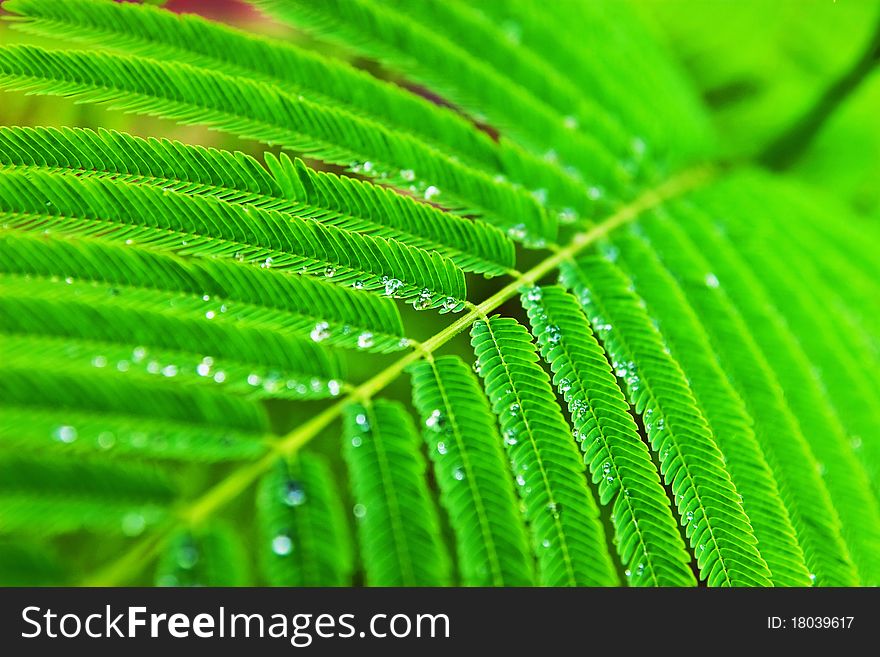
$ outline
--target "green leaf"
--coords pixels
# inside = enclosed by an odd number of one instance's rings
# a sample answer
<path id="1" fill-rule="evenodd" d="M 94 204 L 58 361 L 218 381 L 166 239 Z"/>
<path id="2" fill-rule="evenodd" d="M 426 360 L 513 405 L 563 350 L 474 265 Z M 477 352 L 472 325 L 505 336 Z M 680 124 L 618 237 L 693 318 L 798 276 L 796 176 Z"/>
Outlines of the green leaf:
<path id="1" fill-rule="evenodd" d="M 12 456 L 4 450 L 0 456 L 0 534 L 14 534 L 40 537 L 86 530 L 102 534 L 136 536 L 169 517 L 169 508 L 175 497 L 174 487 L 166 473 L 154 467 L 135 464 L 106 464 L 83 458 L 75 460 Z"/>
<path id="2" fill-rule="evenodd" d="M 187 389 L 167 381 L 172 373 L 168 366 L 163 368 L 165 381 L 136 383 L 108 363 L 85 373 L 60 367 L 42 369 L 31 351 L 34 343 L 26 343 L 24 352 L 8 352 L 5 341 L 0 341 L 0 375 L 0 446 L 5 450 L 50 451 L 74 454 L 104 454 L 200 461 L 216 461 L 253 458 L 262 452 L 268 432 L 268 420 L 262 407 L 247 401 L 203 389 Z"/>
<path id="3" fill-rule="evenodd" d="M 528 522 L 531 526 L 542 585 L 553 586 L 613 585 L 617 580 L 605 546 L 604 531 L 598 519 L 598 510 L 583 473 L 584 469 L 569 428 L 554 398 L 549 379 L 538 363 L 536 349 L 524 327 L 509 318 L 496 317 L 474 323 L 470 338 L 477 358 L 477 365 L 494 412 L 499 418 Z"/>
<path id="4" fill-rule="evenodd" d="M 292 161 L 284 153 L 278 157 L 265 154 L 268 171 L 256 160 L 243 154 L 191 146 L 167 140 L 146 140 L 123 133 L 100 130 L 2 127 L 0 131 L 0 166 L 13 171 L 43 171 L 87 177 L 107 178 L 264 209 L 274 210 L 369 235 L 406 242 L 410 246 L 434 250 L 446 256 L 467 271 L 497 275 L 512 267 L 514 260 L 513 245 L 500 231 L 486 224 L 459 218 L 386 189 L 360 181 L 311 170 L 300 160 Z"/>
<path id="5" fill-rule="evenodd" d="M 160 558 L 155 575 L 156 586 L 186 587 L 219 586 L 246 586 L 249 582 L 249 572 L 245 566 L 246 558 L 244 547 L 232 528 L 225 524 L 218 523 L 211 526 L 181 531 L 170 539 Z"/>
<path id="6" fill-rule="evenodd" d="M 419 299 L 424 307 L 440 307 L 446 311 L 458 309 L 466 295 L 464 276 L 460 269 L 444 257 L 391 240 L 369 237 L 275 212 L 238 206 L 178 193 L 100 179 L 79 179 L 35 173 L 0 173 L 0 213 L 8 227 L 31 232 L 47 230 L 69 236 L 92 237 L 192 255 L 231 258 L 268 268 L 307 273 L 339 285 L 351 284 L 368 291 L 375 291 L 405 299 Z"/>
<path id="7" fill-rule="evenodd" d="M 579 441 L 602 504 L 611 504 L 616 546 L 623 564 L 627 566 L 628 584 L 635 586 L 693 586 L 695 582 L 690 566 L 690 558 L 672 515 L 670 503 L 646 445 L 642 440 L 604 354 L 575 298 L 557 286 L 531 287 L 522 293 L 522 303 L 527 312 L 543 358 L 552 367 L 554 383 L 566 401 L 573 421 L 575 438 Z"/>
<path id="8" fill-rule="evenodd" d="M 763 351 L 754 334 L 766 321 L 747 314 L 751 309 L 758 315 L 763 314 L 760 306 L 754 308 L 750 292 L 733 294 L 739 285 L 740 273 L 724 270 L 723 244 L 693 209 L 677 203 L 670 206 L 669 213 L 661 212 L 639 223 L 667 268 L 674 273 L 691 306 L 698 315 L 711 340 L 713 348 L 755 423 L 755 433 L 774 476 L 812 575 L 818 585 L 854 585 L 857 579 L 849 551 L 842 537 L 840 520 L 819 470 L 814 450 L 789 406 L 775 370 L 770 363 L 771 354 Z M 684 222 L 689 225 L 687 234 L 681 229 Z"/>
<path id="9" fill-rule="evenodd" d="M 442 500 L 456 535 L 459 567 L 464 586 L 526 586 L 533 583 L 533 566 L 525 528 L 493 415 L 476 378 L 465 364 L 456 356 L 446 356 L 421 362 L 410 367 L 413 386 L 413 402 L 424 424 L 422 432 L 432 461 Z"/>
<path id="10" fill-rule="evenodd" d="M 424 478 L 426 466 L 420 447 L 420 442 L 412 421 L 399 403 L 378 400 L 369 404 L 353 404 L 346 408 L 343 453 L 347 462 L 355 505 L 354 509 L 367 585 L 372 586 L 435 586 L 448 585 L 450 580 L 450 562 L 441 538 L 439 520 Z"/>
<path id="11" fill-rule="evenodd" d="M 225 328 L 241 326 L 280 337 L 297 336 L 332 345 L 382 351 L 398 350 L 407 345 L 400 316 L 392 300 L 337 286 L 324 285 L 308 277 L 288 275 L 275 269 L 244 267 L 235 262 L 216 259 L 185 259 L 162 253 L 91 240 L 40 236 L 8 231 L 0 235 L 0 285 L 3 297 L 31 297 L 20 302 L 50 305 L 73 302 L 100 312 L 140 311 L 168 317 L 168 321 L 215 323 Z M 75 331 L 77 327 L 56 326 L 39 329 L 45 333 Z M 18 320 L 10 316 L 3 321 L 13 324 Z"/>
<path id="12" fill-rule="evenodd" d="M 271 586 L 351 586 L 353 566 L 353 547 L 339 493 L 327 464 L 319 456 L 304 454 L 288 462 L 281 462 L 260 481 L 257 494 L 257 513 L 260 543 L 260 562 L 265 579 Z"/>
<path id="13" fill-rule="evenodd" d="M 620 254 L 616 262 L 630 276 L 637 293 L 646 302 L 648 314 L 656 320 L 670 350 L 687 377 L 696 402 L 724 458 L 736 489 L 743 498 L 743 506 L 752 524 L 761 554 L 770 569 L 774 586 L 810 586 L 811 582 L 802 551 L 772 473 L 754 433 L 753 421 L 744 404 L 720 365 L 697 315 L 689 306 L 676 281 L 647 246 L 638 239 L 640 223 L 629 233 L 616 233 L 614 244 Z M 710 276 L 708 286 L 715 283 Z"/>
<path id="14" fill-rule="evenodd" d="M 616 367 L 622 370 L 630 400 L 638 414 L 643 417 L 649 440 L 659 459 L 661 472 L 667 485 L 672 489 L 681 522 L 696 556 L 701 575 L 711 586 L 770 585 L 770 572 L 757 547 L 757 540 L 714 438 L 694 398 L 687 380 L 676 361 L 671 357 L 661 335 L 630 288 L 626 277 L 607 260 L 597 256 L 587 256 L 563 266 L 562 275 L 567 286 L 574 290 Z"/>
<path id="15" fill-rule="evenodd" d="M 270 144 L 278 144 L 326 161 L 350 166 L 370 161 L 372 174 L 397 177 L 402 170 L 418 170 L 422 179 L 430 183 L 424 193 L 455 207 L 478 211 L 487 221 L 506 229 L 522 226 L 520 238 L 535 241 L 555 238 L 555 217 L 550 217 L 528 193 L 509 184 L 499 184 L 489 175 L 460 163 L 416 139 L 384 128 L 381 124 L 274 89 L 266 84 L 177 63 L 91 52 L 51 51 L 31 46 L 12 46 L 0 48 L 0 87 L 19 91 L 77 97 L 80 101 L 107 104 L 110 108 L 173 119 L 183 124 L 199 124 Z"/>

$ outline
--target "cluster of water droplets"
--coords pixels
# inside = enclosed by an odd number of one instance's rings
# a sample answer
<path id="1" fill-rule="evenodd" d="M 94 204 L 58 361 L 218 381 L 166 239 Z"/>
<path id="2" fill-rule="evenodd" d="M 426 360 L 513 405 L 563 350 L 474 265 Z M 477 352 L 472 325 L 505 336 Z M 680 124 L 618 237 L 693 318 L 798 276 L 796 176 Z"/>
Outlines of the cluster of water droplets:
<path id="1" fill-rule="evenodd" d="M 387 276 L 383 276 L 381 280 L 382 284 L 384 287 L 384 296 L 395 297 L 404 285 L 404 283 L 399 279 Z"/>
<path id="2" fill-rule="evenodd" d="M 641 382 L 637 372 L 637 367 L 633 361 L 618 361 L 614 360 L 612 365 L 615 376 L 625 381 L 630 390 L 634 392 L 639 390 Z"/>
<path id="3" fill-rule="evenodd" d="M 636 566 L 635 571 L 628 569 L 625 570 L 625 577 L 630 578 L 637 579 L 642 577 L 644 573 L 645 569 L 644 563 L 640 562 Z"/>

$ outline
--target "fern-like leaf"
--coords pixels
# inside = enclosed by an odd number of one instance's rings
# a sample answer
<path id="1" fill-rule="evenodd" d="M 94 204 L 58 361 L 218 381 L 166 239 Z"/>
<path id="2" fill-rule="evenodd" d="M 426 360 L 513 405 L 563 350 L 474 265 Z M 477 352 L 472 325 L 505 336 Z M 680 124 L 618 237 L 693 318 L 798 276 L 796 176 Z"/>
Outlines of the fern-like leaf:
<path id="1" fill-rule="evenodd" d="M 59 4 L 27 0 L 7 1 L 3 7 L 17 15 L 13 27 L 51 38 L 71 39 L 94 46 L 157 59 L 180 60 L 207 70 L 222 70 L 226 73 L 260 81 L 288 93 L 292 90 L 315 102 L 363 116 L 425 142 L 475 168 L 507 178 L 513 182 L 545 189 L 557 207 L 571 206 L 578 213 L 587 212 L 592 203 L 585 189 L 557 164 L 529 154 L 503 138 L 497 142 L 459 114 L 390 83 L 378 79 L 340 61 L 323 58 L 284 41 L 268 39 L 220 25 L 193 15 L 181 15 L 133 4 L 112 3 L 105 0 L 76 0 Z M 381 175 L 411 193 L 424 196 L 429 185 L 418 170 L 406 169 L 396 172 L 385 172 Z M 362 174 L 376 175 L 371 163 L 357 165 Z"/>
<path id="2" fill-rule="evenodd" d="M 265 579 L 271 586 L 347 586 L 351 584 L 353 565 L 352 542 L 339 494 L 328 465 L 319 456 L 304 454 L 289 462 L 281 462 L 261 480 L 257 494 L 257 512 L 260 540 L 260 562 Z"/>
<path id="3" fill-rule="evenodd" d="M 432 250 L 447 256 L 466 271 L 495 275 L 503 273 L 513 265 L 513 245 L 499 230 L 484 223 L 459 218 L 385 189 L 356 180 L 311 170 L 300 160 L 291 161 L 284 153 L 277 157 L 266 153 L 267 170 L 251 157 L 164 140 L 146 140 L 119 132 L 45 128 L 4 128 L 0 129 L 0 166 L 15 171 L 46 171 L 85 177 L 111 178 L 224 201 L 278 211 L 365 234 L 404 242 L 411 246 Z"/>
<path id="4" fill-rule="evenodd" d="M 263 408 L 251 402 L 202 389 L 187 389 L 164 382 L 136 383 L 108 362 L 93 359 L 91 373 L 58 365 L 40 367 L 42 355 L 34 356 L 34 343 L 26 339 L 16 352 L 5 341 L 0 341 L 0 448 L 8 450 L 51 451 L 73 454 L 103 453 L 136 457 L 201 461 L 216 461 L 253 458 L 264 451 L 268 422 Z M 166 379 L 176 374 L 176 366 L 167 364 L 158 377 Z"/>
<path id="5" fill-rule="evenodd" d="M 853 585 L 857 580 L 849 552 L 841 534 L 840 520 L 819 473 L 813 447 L 806 439 L 796 418 L 789 407 L 774 371 L 752 333 L 741 308 L 734 305 L 729 291 L 739 280 L 725 275 L 719 269 L 723 262 L 711 247 L 717 236 L 689 217 L 694 211 L 679 203 L 640 222 L 640 226 L 668 270 L 673 273 L 709 335 L 713 349 L 755 422 L 755 433 L 776 480 L 812 576 L 819 585 Z M 688 233 L 693 236 L 693 242 L 682 229 L 683 222 L 692 223 Z M 705 257 L 712 253 L 711 265 Z"/>
<path id="6" fill-rule="evenodd" d="M 346 284 L 406 299 L 418 299 L 424 307 L 440 307 L 447 311 L 458 309 L 466 295 L 463 272 L 444 257 L 391 240 L 369 237 L 270 211 L 245 208 L 236 205 L 102 179 L 79 180 L 37 172 L 0 174 L 0 213 L 8 227 L 34 232 L 48 230 L 67 235 L 93 237 L 175 251 L 181 254 L 243 259 L 261 266 L 316 275 L 336 284 Z M 150 208 L 148 213 L 136 208 Z"/>
<path id="7" fill-rule="evenodd" d="M 494 182 L 491 176 L 458 162 L 411 137 L 395 133 L 374 122 L 356 117 L 347 111 L 324 107 L 293 95 L 277 91 L 267 85 L 177 63 L 99 53 L 49 51 L 31 46 L 8 46 L 0 49 L 0 87 L 14 90 L 75 97 L 82 101 L 106 104 L 115 109 L 165 117 L 187 124 L 201 124 L 240 136 L 282 146 L 346 166 L 369 161 L 374 176 L 385 172 L 398 177 L 400 171 L 419 170 L 424 180 L 432 182 L 424 193 L 449 205 L 479 212 L 491 223 L 506 229 L 516 229 L 518 238 L 539 241 L 556 237 L 556 217 L 547 214 L 531 195 L 511 185 Z"/>
<path id="8" fill-rule="evenodd" d="M 555 400 L 549 379 L 538 363 L 536 349 L 526 329 L 513 319 L 496 317 L 474 323 L 471 339 L 476 355 L 478 367 L 495 414 L 499 417 L 520 493 L 532 531 L 540 569 L 541 582 L 545 585 L 612 585 L 618 580 L 605 548 L 604 531 L 598 519 L 598 509 L 586 482 L 583 466 L 569 428 Z"/>
<path id="9" fill-rule="evenodd" d="M 399 350 L 407 345 L 399 313 L 391 300 L 338 286 L 324 285 L 308 277 L 288 275 L 277 270 L 243 267 L 234 262 L 216 259 L 187 259 L 112 243 L 40 236 L 12 231 L 0 234 L 0 282 L 3 297 L 30 297 L 22 302 L 75 302 L 98 312 L 101 308 L 144 311 L 185 322 L 208 321 L 223 326 L 241 326 L 283 337 L 293 335 L 332 345 L 382 351 Z M 43 327 L 42 332 L 52 333 L 52 327 Z M 26 296 L 21 291 L 24 283 L 28 286 Z"/>
<path id="10" fill-rule="evenodd" d="M 446 356 L 412 365 L 413 402 L 424 423 L 423 433 L 444 503 L 457 538 L 459 569 L 465 586 L 525 586 L 533 583 L 533 566 L 526 533 L 513 485 L 493 416 L 476 378 L 465 364 L 456 356 Z"/>
<path id="11" fill-rule="evenodd" d="M 527 312 L 543 358 L 553 369 L 553 381 L 567 402 L 573 421 L 575 432 L 603 504 L 612 504 L 615 541 L 623 563 L 627 565 L 628 583 L 637 586 L 689 586 L 695 584 L 688 553 L 679 533 L 657 470 L 632 418 L 628 407 L 601 349 L 576 299 L 557 286 L 532 287 L 523 293 L 522 302 Z"/>
<path id="12" fill-rule="evenodd" d="M 153 467 L 133 464 L 107 464 L 85 459 L 55 459 L 12 456 L 4 450 L 0 455 L 0 533 L 39 536 L 61 534 L 84 530 L 112 535 L 135 536 L 167 519 L 177 491 L 166 473 Z"/>
<path id="13" fill-rule="evenodd" d="M 212 525 L 193 530 L 183 530 L 170 539 L 160 558 L 155 575 L 156 586 L 186 587 L 216 586 L 243 586 L 249 583 L 249 573 L 244 565 L 246 562 L 244 548 L 235 531 L 225 523 L 216 523 Z"/>
<path id="14" fill-rule="evenodd" d="M 687 381 L 677 363 L 668 353 L 662 338 L 620 271 L 602 257 L 588 256 L 564 266 L 562 272 L 566 285 L 575 290 L 612 359 L 614 367 L 623 370 L 629 397 L 637 412 L 645 417 L 645 424 L 653 449 L 658 453 L 662 475 L 672 490 L 688 538 L 695 552 L 702 577 L 711 585 L 770 585 L 770 572 L 759 552 L 753 530 L 723 461 L 723 457 L 694 399 Z"/>
<path id="15" fill-rule="evenodd" d="M 662 266 L 655 256 L 635 235 L 618 233 L 614 242 L 619 254 L 617 263 L 630 277 L 638 294 L 647 303 L 647 311 L 657 322 L 672 355 L 678 362 L 687 377 L 696 401 L 721 451 L 759 542 L 758 547 L 772 573 L 775 586 L 809 586 L 811 582 L 802 551 L 769 466 L 754 433 L 753 422 L 742 401 L 717 361 L 708 338 L 696 315 L 689 307 L 675 280 Z"/>
<path id="16" fill-rule="evenodd" d="M 353 404 L 346 409 L 344 451 L 355 501 L 354 513 L 357 519 L 362 557 L 368 586 L 437 586 L 450 582 L 450 561 L 440 538 L 439 520 L 424 479 L 426 463 L 419 449 L 420 441 L 412 421 L 399 403 L 378 400 L 367 405 Z"/>

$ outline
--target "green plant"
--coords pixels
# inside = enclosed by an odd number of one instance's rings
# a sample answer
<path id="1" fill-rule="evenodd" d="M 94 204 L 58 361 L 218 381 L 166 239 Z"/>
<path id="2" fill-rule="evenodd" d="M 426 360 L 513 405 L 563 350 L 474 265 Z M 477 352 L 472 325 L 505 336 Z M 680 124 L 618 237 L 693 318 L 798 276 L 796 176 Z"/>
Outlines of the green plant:
<path id="1" fill-rule="evenodd" d="M 253 0 L 266 13 L 324 40 L 323 54 L 165 9 L 99 0 L 6 0 L 13 26 L 36 37 L 74 40 L 83 51 L 10 44 L 0 48 L 0 87 L 204 126 L 266 149 L 261 157 L 101 129 L 0 127 L 0 529 L 1 575 L 15 583 L 121 584 L 153 578 L 158 584 L 389 585 L 694 585 L 787 586 L 880 584 L 880 366 L 879 228 L 821 191 L 748 161 L 732 163 L 706 109 L 669 56 L 621 3 L 425 0 Z M 772 144 L 799 152 L 821 126 L 796 121 Z M 376 62 L 371 75 L 348 62 L 352 53 Z"/>

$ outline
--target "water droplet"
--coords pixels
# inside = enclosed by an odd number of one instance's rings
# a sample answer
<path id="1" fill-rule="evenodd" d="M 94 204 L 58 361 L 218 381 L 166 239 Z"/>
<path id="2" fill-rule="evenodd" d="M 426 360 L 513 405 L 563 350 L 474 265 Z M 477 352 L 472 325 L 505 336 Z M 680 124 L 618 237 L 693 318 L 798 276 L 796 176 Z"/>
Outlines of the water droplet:
<path id="1" fill-rule="evenodd" d="M 72 425 L 62 425 L 56 428 L 53 435 L 59 441 L 68 444 L 74 442 L 77 438 L 77 430 Z"/>
<path id="2" fill-rule="evenodd" d="M 356 448 L 361 446 L 362 444 L 362 438 L 359 436 L 353 436 L 351 440 L 351 442 L 352 446 Z"/>
<path id="3" fill-rule="evenodd" d="M 520 223 L 513 226 L 509 228 L 507 232 L 509 237 L 513 238 L 511 239 L 522 241 L 527 237 L 527 233 L 526 228 L 524 224 Z"/>
<path id="4" fill-rule="evenodd" d="M 356 425 L 362 430 L 367 431 L 370 429 L 370 426 L 366 415 L 362 413 L 356 415 L 355 420 Z"/>
<path id="5" fill-rule="evenodd" d="M 706 274 L 705 279 L 705 284 L 712 288 L 719 288 L 719 281 L 715 274 L 711 273 Z"/>
<path id="6" fill-rule="evenodd" d="M 359 335 L 357 343 L 359 349 L 367 349 L 373 346 L 374 342 L 374 338 L 372 333 L 368 332 L 364 332 Z"/>
<path id="7" fill-rule="evenodd" d="M 338 396 L 341 391 L 341 384 L 338 380 L 332 379 L 327 382 L 327 389 L 331 396 Z"/>
<path id="8" fill-rule="evenodd" d="M 176 376 L 178 372 L 178 368 L 175 365 L 171 364 L 162 369 L 162 375 L 169 378 Z"/>
<path id="9" fill-rule="evenodd" d="M 141 362 L 145 357 L 147 352 L 146 348 L 142 347 L 136 347 L 133 351 L 132 360 L 136 363 Z"/>
<path id="10" fill-rule="evenodd" d="M 542 542 L 542 547 L 547 548 L 551 547 L 551 543 L 549 539 L 544 539 Z"/>
<path id="11" fill-rule="evenodd" d="M 268 257 L 261 263 L 260 267 L 266 269 L 271 268 L 273 262 L 273 258 L 272 257 Z"/>
<path id="12" fill-rule="evenodd" d="M 364 287 L 364 282 L 360 280 L 356 280 L 352 285 L 353 288 L 358 289 L 363 289 Z"/>
<path id="13" fill-rule="evenodd" d="M 226 379 L 226 374 L 223 370 L 218 370 L 214 375 L 213 380 L 217 383 L 223 383 Z"/>
<path id="14" fill-rule="evenodd" d="M 815 582 L 816 578 L 816 575 L 813 573 L 809 573 L 809 577 L 812 582 Z"/>
<path id="15" fill-rule="evenodd" d="M 646 144 L 644 140 L 639 137 L 634 137 L 631 143 L 631 148 L 634 155 L 640 158 L 645 154 L 646 148 Z"/>
<path id="16" fill-rule="evenodd" d="M 64 279 L 66 284 L 71 285 L 69 284 L 73 284 L 74 280 L 73 277 L 69 277 L 69 276 Z"/>
<path id="17" fill-rule="evenodd" d="M 861 449 L 863 442 L 861 436 L 853 436 L 850 441 L 851 447 L 855 450 Z"/>
<path id="18" fill-rule="evenodd" d="M 311 339 L 316 342 L 320 342 L 329 337 L 329 323 L 325 322 L 318 322 L 313 329 L 310 334 Z"/>
<path id="19" fill-rule="evenodd" d="M 122 531 L 125 536 L 132 537 L 136 536 L 142 533 L 146 526 L 146 520 L 142 514 L 137 512 L 129 512 L 122 518 L 121 527 Z"/>
<path id="20" fill-rule="evenodd" d="M 210 296 L 206 294 L 202 296 L 202 300 L 208 302 L 206 301 L 210 301 Z"/>
<path id="21" fill-rule="evenodd" d="M 566 207 L 559 211 L 558 216 L 558 221 L 563 224 L 571 224 L 576 222 L 578 218 L 578 214 L 574 209 L 569 207 Z"/>
<path id="22" fill-rule="evenodd" d="M 129 370 L 130 366 L 129 362 L 125 360 L 122 360 L 118 362 L 116 366 L 117 370 L 121 372 L 125 372 Z"/>
<path id="23" fill-rule="evenodd" d="M 458 467 L 457 469 L 456 467 L 453 473 L 453 476 L 456 480 L 461 481 L 466 477 L 462 468 Z"/>
<path id="24" fill-rule="evenodd" d="M 199 553 L 196 546 L 189 542 L 180 547 L 177 552 L 177 563 L 180 568 L 186 570 L 190 570 L 199 562 Z"/>
<path id="25" fill-rule="evenodd" d="M 440 194 L 440 190 L 435 186 L 431 185 L 426 188 L 424 192 L 424 200 L 429 201 L 436 197 Z"/>
<path id="26" fill-rule="evenodd" d="M 525 486 L 526 481 L 525 480 L 523 475 L 517 475 L 516 480 L 517 484 L 520 486 Z"/>
<path id="27" fill-rule="evenodd" d="M 369 173 L 373 172 L 374 168 L 374 164 L 370 161 L 365 161 L 362 166 L 362 169 L 364 173 Z"/>
<path id="28" fill-rule="evenodd" d="M 213 359 L 205 357 L 196 367 L 196 371 L 199 376 L 205 377 L 210 375 L 211 368 L 213 364 Z"/>
<path id="29" fill-rule="evenodd" d="M 443 417 L 440 409 L 434 409 L 425 421 L 426 426 L 434 431 L 441 431 L 442 429 Z"/>
<path id="30" fill-rule="evenodd" d="M 548 196 L 546 188 L 540 188 L 535 190 L 530 193 L 536 201 L 541 205 L 546 205 Z"/>
<path id="31" fill-rule="evenodd" d="M 520 410 L 520 405 L 517 403 L 512 403 L 509 408 L 509 411 L 512 416 L 515 416 L 519 414 Z"/>
<path id="32" fill-rule="evenodd" d="M 330 278 L 331 278 L 335 275 L 336 271 L 335 267 L 329 266 L 327 268 L 326 266 L 324 273 L 325 277 Z"/>
<path id="33" fill-rule="evenodd" d="M 398 279 L 394 278 L 389 278 L 383 277 L 383 280 L 385 288 L 385 292 L 384 292 L 386 296 L 394 296 L 403 286 L 403 282 Z"/>
<path id="34" fill-rule="evenodd" d="M 97 437 L 97 443 L 100 448 L 106 450 L 111 448 L 115 445 L 116 439 L 113 433 L 106 431 L 102 431 Z"/>
<path id="35" fill-rule="evenodd" d="M 306 494 L 301 484 L 295 481 L 288 481 L 285 486 L 283 500 L 287 506 L 295 507 L 304 504 L 306 500 Z"/>
<path id="36" fill-rule="evenodd" d="M 362 504 L 355 504 L 353 508 L 353 513 L 356 518 L 361 519 L 366 515 L 367 511 L 366 507 Z"/>
<path id="37" fill-rule="evenodd" d="M 97 368 L 104 368 L 107 364 L 107 358 L 101 355 L 98 355 L 93 358 L 91 362 L 92 365 Z"/>
<path id="38" fill-rule="evenodd" d="M 415 180 L 415 172 L 411 169 L 404 169 L 400 171 L 400 176 L 403 180 L 407 182 L 411 182 Z"/>
<path id="39" fill-rule="evenodd" d="M 207 311 L 205 314 L 206 319 L 210 320 L 214 318 L 215 318 L 216 314 L 215 311 L 211 310 L 212 311 Z"/>
<path id="40" fill-rule="evenodd" d="M 603 194 L 602 189 L 596 186 L 591 186 L 587 188 L 587 194 L 590 200 L 597 201 L 602 198 Z"/>
<path id="41" fill-rule="evenodd" d="M 450 312 L 456 309 L 458 305 L 458 301 L 453 297 L 450 296 L 445 298 L 442 304 L 441 310 L 444 312 Z"/>
<path id="42" fill-rule="evenodd" d="M 564 117 L 563 122 L 564 127 L 570 130 L 574 130 L 578 128 L 578 121 L 576 117 L 569 115 Z"/>
<path id="43" fill-rule="evenodd" d="M 441 455 L 446 455 L 448 451 L 447 445 L 445 444 L 446 443 L 441 441 L 437 443 L 437 452 Z"/>
<path id="44" fill-rule="evenodd" d="M 527 290 L 526 295 L 528 301 L 536 302 L 541 300 L 542 296 L 542 292 L 541 288 L 537 286 L 533 286 Z"/>
<path id="45" fill-rule="evenodd" d="M 506 445 L 516 445 L 517 443 L 516 433 L 513 430 L 509 429 L 503 432 L 503 440 Z"/>
<path id="46" fill-rule="evenodd" d="M 293 548 L 293 544 L 291 538 L 283 534 L 279 534 L 272 539 L 272 549 L 273 553 L 279 556 L 285 556 L 290 554 Z"/>
<path id="47" fill-rule="evenodd" d="M 424 288 L 416 299 L 412 303 L 414 309 L 419 311 L 424 310 L 430 306 L 432 297 L 433 296 L 431 292 L 428 288 Z"/>

